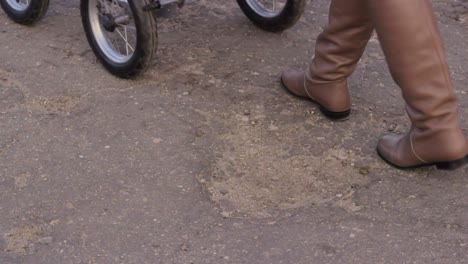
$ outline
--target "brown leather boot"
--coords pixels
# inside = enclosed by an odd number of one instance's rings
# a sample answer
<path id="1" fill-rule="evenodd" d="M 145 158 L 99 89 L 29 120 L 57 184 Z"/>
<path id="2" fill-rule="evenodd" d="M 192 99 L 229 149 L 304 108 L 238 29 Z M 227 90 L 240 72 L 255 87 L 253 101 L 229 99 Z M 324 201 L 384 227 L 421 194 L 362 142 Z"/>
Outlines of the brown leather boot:
<path id="1" fill-rule="evenodd" d="M 373 31 L 373 27 L 370 16 L 366 8 L 366 0 L 333 0 L 330 7 L 329 18 L 329 24 L 319 36 L 316 42 L 315 53 L 309 68 L 305 71 L 300 69 L 290 68 L 285 70 L 282 75 L 281 80 L 283 87 L 293 95 L 316 102 L 325 116 L 332 119 L 346 119 L 350 113 L 350 98 L 347 83 L 347 78 L 351 75 L 363 53 L 367 43 L 371 36 Z"/>
<path id="2" fill-rule="evenodd" d="M 390 164 L 400 168 L 411 168 L 423 166 L 435 165 L 440 169 L 457 169 L 468 162 L 468 144 L 459 124 L 456 98 L 453 91 L 446 62 L 444 48 L 429 0 L 368 0 L 369 6 L 382 48 L 385 54 L 392 75 L 395 81 L 400 87 L 407 105 L 407 112 L 412 123 L 412 127 L 407 135 L 399 136 L 385 136 L 379 141 L 377 149 L 381 157 Z"/>

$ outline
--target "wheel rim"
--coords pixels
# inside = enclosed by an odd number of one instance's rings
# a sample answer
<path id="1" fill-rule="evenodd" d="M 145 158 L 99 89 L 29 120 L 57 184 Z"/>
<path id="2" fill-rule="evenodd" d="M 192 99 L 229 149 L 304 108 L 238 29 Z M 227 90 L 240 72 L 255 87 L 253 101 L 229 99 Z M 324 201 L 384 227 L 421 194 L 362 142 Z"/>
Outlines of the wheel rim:
<path id="1" fill-rule="evenodd" d="M 280 14 L 286 5 L 286 4 L 288 0 L 246 0 L 247 4 L 258 14 L 264 17 L 274 17 Z"/>
<path id="2" fill-rule="evenodd" d="M 89 20 L 92 32 L 97 43 L 100 49 L 108 59 L 114 63 L 121 64 L 127 63 L 132 57 L 135 51 L 137 44 L 137 35 L 136 26 L 131 9 L 127 0 L 89 0 Z"/>
<path id="3" fill-rule="evenodd" d="M 6 1 L 10 7 L 11 7 L 16 11 L 25 11 L 30 5 L 30 0 L 6 0 Z"/>

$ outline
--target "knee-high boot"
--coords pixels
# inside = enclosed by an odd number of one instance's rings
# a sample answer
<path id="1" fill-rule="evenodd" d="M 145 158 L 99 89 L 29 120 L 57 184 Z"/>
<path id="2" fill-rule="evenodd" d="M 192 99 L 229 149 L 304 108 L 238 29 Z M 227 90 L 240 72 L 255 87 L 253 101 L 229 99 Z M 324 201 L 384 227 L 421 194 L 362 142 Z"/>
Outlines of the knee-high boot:
<path id="1" fill-rule="evenodd" d="M 350 98 L 348 90 L 347 79 L 352 73 L 363 53 L 367 43 L 371 36 L 373 31 L 373 27 L 370 16 L 366 7 L 366 0 L 332 0 L 329 15 L 329 24 L 319 36 L 316 42 L 315 55 L 308 69 L 304 70 L 292 68 L 286 69 L 283 73 L 281 79 L 283 86 L 294 95 L 311 100 L 319 104 L 323 114 L 332 119 L 344 119 L 348 117 L 350 113 Z"/>
<path id="2" fill-rule="evenodd" d="M 377 149 L 382 158 L 396 167 L 407 168 L 431 165 L 435 165 L 440 169 L 455 169 L 468 162 L 468 143 L 460 127 L 456 99 L 451 83 L 443 45 L 429 0 L 368 0 L 369 7 L 378 36 L 393 78 L 400 87 L 407 106 L 407 112 L 412 124 L 410 131 L 405 135 L 399 136 L 385 136 L 379 141 Z"/>

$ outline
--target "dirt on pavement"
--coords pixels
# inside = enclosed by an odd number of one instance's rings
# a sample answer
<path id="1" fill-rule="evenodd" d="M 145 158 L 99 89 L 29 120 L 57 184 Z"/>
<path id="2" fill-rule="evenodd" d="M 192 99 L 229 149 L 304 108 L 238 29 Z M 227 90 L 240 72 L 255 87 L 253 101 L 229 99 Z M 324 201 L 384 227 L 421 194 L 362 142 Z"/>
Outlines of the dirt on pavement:
<path id="1" fill-rule="evenodd" d="M 0 264 L 25 263 L 295 263 L 468 263 L 468 168 L 447 172 L 426 168 L 402 171 L 390 167 L 376 156 L 375 148 L 378 137 L 388 133 L 403 134 L 410 128 L 400 91 L 391 78 L 376 37 L 372 39 L 350 83 L 354 113 L 348 121 L 333 122 L 321 116 L 316 105 L 291 97 L 281 88 L 278 77 L 283 68 L 290 65 L 305 67 L 313 53 L 314 41 L 326 22 L 328 1 L 314 0 L 308 4 L 305 14 L 294 28 L 278 34 L 264 32 L 252 25 L 241 12 L 234 0 L 227 3 L 199 0 L 180 9 L 172 8 L 158 13 L 159 49 L 156 65 L 136 80 L 122 80 L 109 75 L 96 60 L 84 36 L 79 15 L 79 1 L 52 1 L 47 15 L 32 28 L 15 24 L 0 11 Z M 468 0 L 434 0 L 434 5 L 446 45 L 452 78 L 459 101 L 462 127 L 468 136 L 468 54 L 466 46 L 468 33 Z"/>

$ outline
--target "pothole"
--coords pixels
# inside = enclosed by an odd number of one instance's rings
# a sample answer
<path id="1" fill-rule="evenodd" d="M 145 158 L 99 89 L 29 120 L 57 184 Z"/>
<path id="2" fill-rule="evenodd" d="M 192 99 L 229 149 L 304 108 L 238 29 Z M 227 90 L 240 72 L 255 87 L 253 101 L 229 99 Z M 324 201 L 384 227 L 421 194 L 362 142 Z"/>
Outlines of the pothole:
<path id="1" fill-rule="evenodd" d="M 353 186 L 360 186 L 369 183 L 368 168 L 354 168 L 354 161 L 362 158 L 355 152 L 338 147 L 330 149 L 317 143 L 313 148 L 322 150 L 320 155 L 291 155 L 291 146 L 304 147 L 296 140 L 299 136 L 286 131 L 281 131 L 281 127 L 258 123 L 254 125 L 240 122 L 241 116 L 236 116 L 229 124 L 238 124 L 229 128 L 230 132 L 220 136 L 219 141 L 222 146 L 214 151 L 215 158 L 212 165 L 203 172 L 198 178 L 212 200 L 219 205 L 225 217 L 235 217 L 262 218 L 274 216 L 293 209 L 329 203 L 354 211 L 360 208 L 353 203 L 348 201 L 354 193 Z M 276 133 L 285 133 L 284 137 L 273 136 Z M 301 130 L 298 126 L 291 130 Z M 347 202 L 338 202 L 338 200 L 347 200 Z"/>

